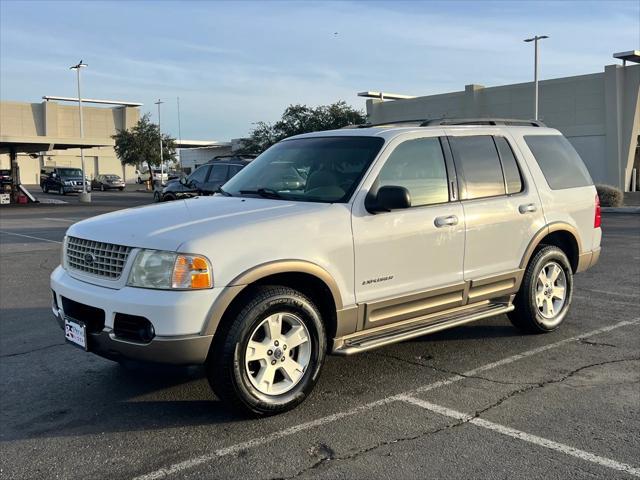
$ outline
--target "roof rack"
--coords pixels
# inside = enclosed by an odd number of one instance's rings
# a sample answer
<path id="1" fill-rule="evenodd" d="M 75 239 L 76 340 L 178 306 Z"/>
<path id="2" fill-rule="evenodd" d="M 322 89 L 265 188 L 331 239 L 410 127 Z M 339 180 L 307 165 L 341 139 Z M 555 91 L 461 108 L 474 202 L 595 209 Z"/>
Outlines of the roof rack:
<path id="1" fill-rule="evenodd" d="M 389 126 L 411 124 L 415 124 L 419 126 L 423 123 L 430 120 L 424 119 L 415 119 L 413 120 L 401 120 L 385 122 L 377 123 L 376 124 L 368 123 L 361 124 L 355 125 L 349 125 L 341 128 L 343 129 L 352 129 L 367 128 L 385 126 Z"/>
<path id="2" fill-rule="evenodd" d="M 515 119 L 503 118 L 442 118 L 438 119 L 425 120 L 420 126 L 449 125 L 481 125 L 504 126 L 523 126 L 546 127 L 546 126 L 542 121 L 536 120 Z"/>
<path id="3" fill-rule="evenodd" d="M 401 120 L 377 123 L 368 123 L 357 125 L 350 125 L 342 128 L 347 129 L 368 128 L 386 126 L 390 127 L 411 124 L 422 127 L 431 126 L 477 125 L 496 126 L 522 126 L 547 127 L 542 121 L 536 120 L 497 118 L 441 118 L 437 119 L 425 119 Z"/>

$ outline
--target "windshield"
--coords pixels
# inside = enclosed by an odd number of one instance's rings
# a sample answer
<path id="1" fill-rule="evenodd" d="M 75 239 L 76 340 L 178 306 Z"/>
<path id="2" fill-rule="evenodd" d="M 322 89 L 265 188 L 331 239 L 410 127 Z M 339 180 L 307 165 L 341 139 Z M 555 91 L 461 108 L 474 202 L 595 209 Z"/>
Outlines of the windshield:
<path id="1" fill-rule="evenodd" d="M 384 140 L 377 137 L 345 137 L 320 137 L 286 140 L 274 145 L 243 169 L 224 185 L 224 191 L 232 195 L 257 195 L 272 198 L 331 203 L 348 201 L 363 175 L 383 145 Z"/>
<path id="2" fill-rule="evenodd" d="M 58 169 L 60 176 L 65 177 L 82 177 L 82 171 L 81 169 L 71 168 L 62 168 Z"/>

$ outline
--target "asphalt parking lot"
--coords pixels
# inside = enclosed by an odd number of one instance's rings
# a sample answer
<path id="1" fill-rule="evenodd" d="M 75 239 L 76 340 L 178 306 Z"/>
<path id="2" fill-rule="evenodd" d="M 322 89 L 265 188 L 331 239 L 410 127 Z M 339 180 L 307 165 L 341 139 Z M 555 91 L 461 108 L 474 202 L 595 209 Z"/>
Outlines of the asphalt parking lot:
<path id="1" fill-rule="evenodd" d="M 604 214 L 603 254 L 598 266 L 578 276 L 572 309 L 561 329 L 548 335 L 523 336 L 502 316 L 351 357 L 329 357 L 313 395 L 296 410 L 280 416 L 258 420 L 239 417 L 224 410 L 210 390 L 200 368 L 143 367 L 130 370 L 65 344 L 50 311 L 49 274 L 59 262 L 61 239 L 70 223 L 110 210 L 149 203 L 151 195 L 137 192 L 96 192 L 93 204 L 0 209 L 0 478 L 34 478 L 254 478 L 258 479 L 327 478 L 640 478 L 640 215 Z"/>

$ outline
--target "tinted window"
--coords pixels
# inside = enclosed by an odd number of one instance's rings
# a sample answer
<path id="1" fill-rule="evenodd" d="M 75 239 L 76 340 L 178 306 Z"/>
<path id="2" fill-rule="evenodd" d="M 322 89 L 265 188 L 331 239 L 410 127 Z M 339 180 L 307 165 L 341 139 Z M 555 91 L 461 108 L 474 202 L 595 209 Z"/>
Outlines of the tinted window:
<path id="1" fill-rule="evenodd" d="M 194 181 L 198 183 L 204 183 L 206 179 L 209 168 L 209 167 L 210 166 L 206 165 L 195 170 L 189 177 L 189 181 Z"/>
<path id="2" fill-rule="evenodd" d="M 560 135 L 538 135 L 534 136 L 524 136 L 525 140 L 537 161 L 551 189 L 560 189 L 587 186 L 593 184 L 588 171 L 578 154 L 568 140 Z"/>
<path id="3" fill-rule="evenodd" d="M 268 198 L 283 198 L 288 200 L 332 203 L 337 202 L 348 202 L 363 175 L 383 145 L 384 139 L 377 137 L 344 136 L 335 137 L 314 137 L 285 140 L 271 147 L 245 167 L 225 185 L 225 190 L 233 195 L 256 195 Z"/>
<path id="4" fill-rule="evenodd" d="M 212 167 L 208 182 L 217 183 L 223 183 L 226 181 L 227 175 L 228 166 L 226 165 L 214 164 Z"/>
<path id="5" fill-rule="evenodd" d="M 448 201 L 448 183 L 444 157 L 440 143 L 439 138 L 422 138 L 403 142 L 397 146 L 388 158 L 379 175 L 379 186 L 393 185 L 407 188 L 410 193 L 412 206 L 442 203 Z"/>
<path id="6" fill-rule="evenodd" d="M 229 167 L 229 171 L 228 178 L 231 178 L 237 174 L 243 167 L 242 165 L 230 165 Z"/>
<path id="7" fill-rule="evenodd" d="M 456 167 L 462 179 L 462 186 L 461 199 L 470 199 L 502 195 L 506 193 L 500 160 L 492 136 L 466 136 L 464 137 L 451 137 L 450 141 L 454 156 Z"/>
<path id="8" fill-rule="evenodd" d="M 507 188 L 507 193 L 510 194 L 521 192 L 523 186 L 520 172 L 513 152 L 507 140 L 503 137 L 494 137 L 495 142 L 499 153 L 502 164 L 504 176 Z"/>

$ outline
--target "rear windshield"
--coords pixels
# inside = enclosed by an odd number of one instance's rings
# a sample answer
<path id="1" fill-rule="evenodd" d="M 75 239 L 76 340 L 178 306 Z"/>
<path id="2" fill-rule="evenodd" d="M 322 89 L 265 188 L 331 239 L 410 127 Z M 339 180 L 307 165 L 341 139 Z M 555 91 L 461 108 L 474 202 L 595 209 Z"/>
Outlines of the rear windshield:
<path id="1" fill-rule="evenodd" d="M 286 140 L 274 145 L 243 169 L 224 185 L 224 191 L 233 195 L 249 195 L 300 201 L 333 203 L 348 201 L 365 172 L 382 147 L 384 140 L 378 137 L 344 137 L 320 137 Z"/>
<path id="2" fill-rule="evenodd" d="M 560 135 L 536 135 L 534 136 L 524 136 L 525 141 L 536 159 L 551 189 L 564 189 L 593 185 L 589 172 L 575 149 L 565 137 Z"/>

